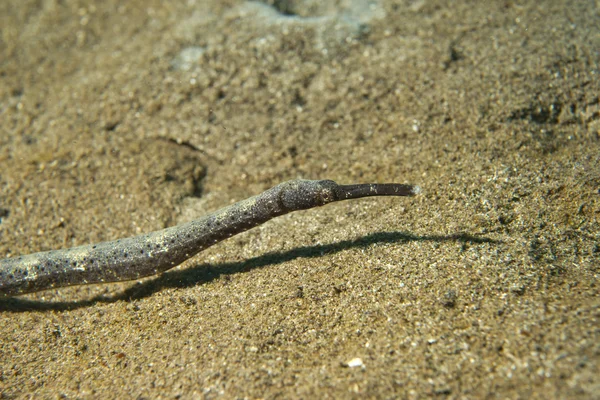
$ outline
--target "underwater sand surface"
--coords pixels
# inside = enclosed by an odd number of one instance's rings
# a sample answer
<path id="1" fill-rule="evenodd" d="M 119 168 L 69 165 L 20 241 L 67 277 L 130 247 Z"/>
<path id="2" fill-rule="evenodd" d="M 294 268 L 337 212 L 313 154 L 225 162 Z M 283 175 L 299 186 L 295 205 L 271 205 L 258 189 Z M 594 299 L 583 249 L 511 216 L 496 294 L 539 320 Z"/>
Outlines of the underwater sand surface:
<path id="1" fill-rule="evenodd" d="M 71 287 L 0 300 L 0 398 L 219 398 L 595 398 L 600 392 L 600 302 L 598 281 L 600 258 L 600 13 L 597 3 L 582 1 L 509 1 L 490 4 L 465 1 L 183 1 L 0 1 L 0 258 L 132 236 L 188 221 L 289 179 L 332 179 L 338 182 L 401 182 L 421 185 L 420 197 L 364 199 L 286 215 L 217 245 L 163 275 L 136 282 Z"/>

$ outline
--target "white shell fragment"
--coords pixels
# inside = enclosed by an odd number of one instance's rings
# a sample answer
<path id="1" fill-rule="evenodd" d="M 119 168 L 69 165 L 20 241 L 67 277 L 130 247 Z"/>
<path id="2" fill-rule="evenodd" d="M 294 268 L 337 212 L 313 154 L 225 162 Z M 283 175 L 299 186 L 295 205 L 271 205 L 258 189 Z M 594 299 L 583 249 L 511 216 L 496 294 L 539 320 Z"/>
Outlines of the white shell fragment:
<path id="1" fill-rule="evenodd" d="M 360 367 L 364 367 L 364 364 L 361 358 L 353 358 L 353 359 L 349 361 L 346 363 L 347 367 L 351 368 Z"/>

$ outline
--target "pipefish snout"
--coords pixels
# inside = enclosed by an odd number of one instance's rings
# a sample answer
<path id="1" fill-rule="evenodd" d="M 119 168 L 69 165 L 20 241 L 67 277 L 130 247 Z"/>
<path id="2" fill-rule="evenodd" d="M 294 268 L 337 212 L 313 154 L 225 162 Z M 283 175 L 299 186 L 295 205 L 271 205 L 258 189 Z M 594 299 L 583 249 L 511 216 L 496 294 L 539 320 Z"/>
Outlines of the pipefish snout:
<path id="1" fill-rule="evenodd" d="M 203 250 L 225 239 L 259 225 L 273 218 L 290 212 L 322 206 L 332 202 L 374 196 L 413 196 L 420 192 L 419 186 L 402 184 L 362 184 L 340 185 L 330 180 L 292 180 L 278 185 L 260 194 L 221 209 L 198 220 L 134 237 L 65 249 L 37 253 L 0 260 L 0 296 L 12 296 L 54 288 L 75 285 L 132 280 L 161 273 L 174 267 Z"/>

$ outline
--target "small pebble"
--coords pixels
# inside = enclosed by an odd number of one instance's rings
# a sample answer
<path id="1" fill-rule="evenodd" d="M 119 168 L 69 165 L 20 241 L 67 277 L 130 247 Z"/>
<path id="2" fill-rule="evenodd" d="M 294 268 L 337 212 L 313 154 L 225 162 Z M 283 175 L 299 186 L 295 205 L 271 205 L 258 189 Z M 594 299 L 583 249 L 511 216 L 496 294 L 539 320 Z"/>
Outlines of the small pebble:
<path id="1" fill-rule="evenodd" d="M 360 367 L 364 367 L 364 364 L 361 358 L 353 358 L 353 359 L 347 362 L 346 365 L 347 367 L 351 368 Z"/>

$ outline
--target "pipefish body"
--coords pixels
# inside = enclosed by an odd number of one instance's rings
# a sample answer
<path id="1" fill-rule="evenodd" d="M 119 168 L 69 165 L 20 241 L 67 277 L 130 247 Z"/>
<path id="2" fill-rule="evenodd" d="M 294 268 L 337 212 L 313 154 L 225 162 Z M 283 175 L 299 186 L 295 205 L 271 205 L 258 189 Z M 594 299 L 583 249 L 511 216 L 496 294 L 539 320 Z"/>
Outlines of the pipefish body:
<path id="1" fill-rule="evenodd" d="M 133 280 L 163 272 L 174 267 L 203 250 L 225 239 L 259 225 L 273 218 L 293 211 L 309 209 L 337 201 L 374 196 L 413 196 L 420 192 L 419 186 L 400 184 L 364 184 L 340 185 L 330 180 L 292 180 L 280 184 L 260 194 L 221 209 L 202 218 L 183 224 L 138 236 L 95 244 L 8 258 L 0 260 L 0 296 L 12 296 L 54 288 L 75 285 Z"/>

